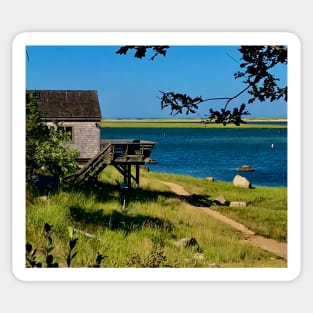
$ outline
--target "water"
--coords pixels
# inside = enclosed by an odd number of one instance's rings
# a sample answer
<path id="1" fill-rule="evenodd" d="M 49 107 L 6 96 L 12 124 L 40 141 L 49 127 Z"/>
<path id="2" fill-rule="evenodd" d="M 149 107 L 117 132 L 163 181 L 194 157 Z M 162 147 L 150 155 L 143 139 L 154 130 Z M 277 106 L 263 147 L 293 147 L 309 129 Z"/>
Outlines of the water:
<path id="1" fill-rule="evenodd" d="M 231 129 L 225 128 L 201 128 L 189 129 L 167 128 L 103 128 L 101 131 L 101 139 L 136 139 L 153 141 L 157 142 L 151 155 L 158 163 L 148 165 L 151 170 L 156 172 L 169 173 L 188 175 L 200 178 L 211 176 L 218 181 L 232 181 L 233 177 L 237 174 L 244 176 L 250 181 L 252 185 L 275 186 L 287 186 L 287 129 L 283 128 L 279 129 L 275 128 L 246 129 L 240 128 Z M 254 168 L 254 172 L 236 172 L 235 168 L 248 164 Z"/>

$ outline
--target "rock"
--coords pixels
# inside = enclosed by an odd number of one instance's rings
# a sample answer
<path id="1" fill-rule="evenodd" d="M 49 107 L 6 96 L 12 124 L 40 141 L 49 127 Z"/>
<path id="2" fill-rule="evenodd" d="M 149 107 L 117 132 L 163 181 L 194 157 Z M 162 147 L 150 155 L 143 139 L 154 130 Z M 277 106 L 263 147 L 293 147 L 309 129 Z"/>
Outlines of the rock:
<path id="1" fill-rule="evenodd" d="M 218 205 L 228 205 L 229 203 L 224 196 L 225 195 L 220 195 L 219 197 L 214 200 L 214 203 Z"/>
<path id="2" fill-rule="evenodd" d="M 190 237 L 192 238 L 184 238 L 178 241 L 177 244 L 180 247 L 184 248 L 195 247 L 198 251 L 200 248 L 200 247 L 197 241 L 194 237 Z"/>
<path id="3" fill-rule="evenodd" d="M 253 171 L 255 170 L 250 166 L 248 165 L 243 165 L 243 166 L 236 168 L 237 173 L 238 172 L 242 172 Z"/>
<path id="4" fill-rule="evenodd" d="M 214 177 L 206 177 L 205 180 L 207 181 L 214 182 L 215 178 L 214 180 Z"/>
<path id="5" fill-rule="evenodd" d="M 247 203 L 245 202 L 230 202 L 229 206 L 232 207 L 246 207 L 247 205 Z"/>
<path id="6" fill-rule="evenodd" d="M 238 175 L 236 175 L 233 180 L 233 185 L 236 187 L 246 188 L 250 188 L 252 187 L 250 182 L 249 181 L 249 180 L 242 176 Z"/>
<path id="7" fill-rule="evenodd" d="M 45 202 L 49 200 L 48 196 L 40 196 L 36 198 L 39 200 Z"/>

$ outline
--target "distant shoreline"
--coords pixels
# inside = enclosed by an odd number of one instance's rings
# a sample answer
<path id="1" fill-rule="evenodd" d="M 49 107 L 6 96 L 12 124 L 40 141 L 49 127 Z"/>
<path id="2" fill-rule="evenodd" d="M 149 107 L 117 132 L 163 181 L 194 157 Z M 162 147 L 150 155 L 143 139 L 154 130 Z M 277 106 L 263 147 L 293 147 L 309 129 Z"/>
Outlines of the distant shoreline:
<path id="1" fill-rule="evenodd" d="M 223 124 L 211 123 L 205 124 L 204 119 L 196 118 L 129 118 L 118 118 L 114 119 L 108 118 L 104 118 L 101 122 L 101 127 L 104 128 L 239 128 L 233 124 L 227 124 L 225 127 Z M 238 127 L 246 128 L 287 128 L 287 119 L 283 118 L 250 118 L 248 119 L 244 119 L 247 123 L 240 126 Z M 278 123 L 286 123 L 286 125 L 282 124 L 275 124 Z"/>
<path id="2" fill-rule="evenodd" d="M 191 123 L 201 122 L 205 120 L 206 119 L 194 118 L 102 118 L 102 121 L 113 122 L 136 122 L 140 123 L 147 122 L 156 122 L 173 123 L 188 123 L 193 122 Z M 249 122 L 286 122 L 289 120 L 286 118 L 277 118 L 273 117 L 271 118 L 251 118 L 243 119 L 244 121 Z"/>

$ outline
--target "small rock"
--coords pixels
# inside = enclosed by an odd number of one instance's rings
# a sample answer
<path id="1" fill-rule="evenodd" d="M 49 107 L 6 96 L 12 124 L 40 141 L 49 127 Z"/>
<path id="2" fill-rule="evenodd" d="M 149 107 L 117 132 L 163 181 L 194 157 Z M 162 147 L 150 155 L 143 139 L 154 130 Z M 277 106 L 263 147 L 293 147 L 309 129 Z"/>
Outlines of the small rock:
<path id="1" fill-rule="evenodd" d="M 178 241 L 177 244 L 180 247 L 187 248 L 192 247 L 196 247 L 198 249 L 200 248 L 198 243 L 196 239 L 193 237 L 189 238 L 184 238 Z"/>
<path id="2" fill-rule="evenodd" d="M 224 196 L 225 195 L 220 195 L 219 197 L 214 200 L 214 204 L 215 203 L 219 205 L 228 205 L 229 203 Z"/>
<path id="3" fill-rule="evenodd" d="M 205 180 L 207 181 L 214 182 L 215 181 L 214 177 L 206 177 Z"/>
<path id="4" fill-rule="evenodd" d="M 232 207 L 246 207 L 247 205 L 247 203 L 245 202 L 230 202 L 229 206 Z"/>
<path id="5" fill-rule="evenodd" d="M 49 200 L 48 196 L 40 196 L 36 198 L 39 200 L 45 202 Z"/>

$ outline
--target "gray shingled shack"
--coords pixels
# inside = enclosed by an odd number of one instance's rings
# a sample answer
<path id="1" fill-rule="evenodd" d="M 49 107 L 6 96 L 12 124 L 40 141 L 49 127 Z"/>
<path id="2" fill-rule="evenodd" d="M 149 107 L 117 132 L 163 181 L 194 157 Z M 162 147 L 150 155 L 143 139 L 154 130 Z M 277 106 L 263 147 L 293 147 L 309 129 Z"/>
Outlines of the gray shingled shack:
<path id="1" fill-rule="evenodd" d="M 80 153 L 79 159 L 77 161 L 82 164 L 94 157 L 100 151 L 100 130 L 101 114 L 97 91 L 93 90 L 27 90 L 26 93 L 32 93 L 35 101 L 36 101 L 41 119 L 49 125 L 61 125 L 65 130 L 71 134 L 71 139 L 70 146 L 77 149 Z"/>

